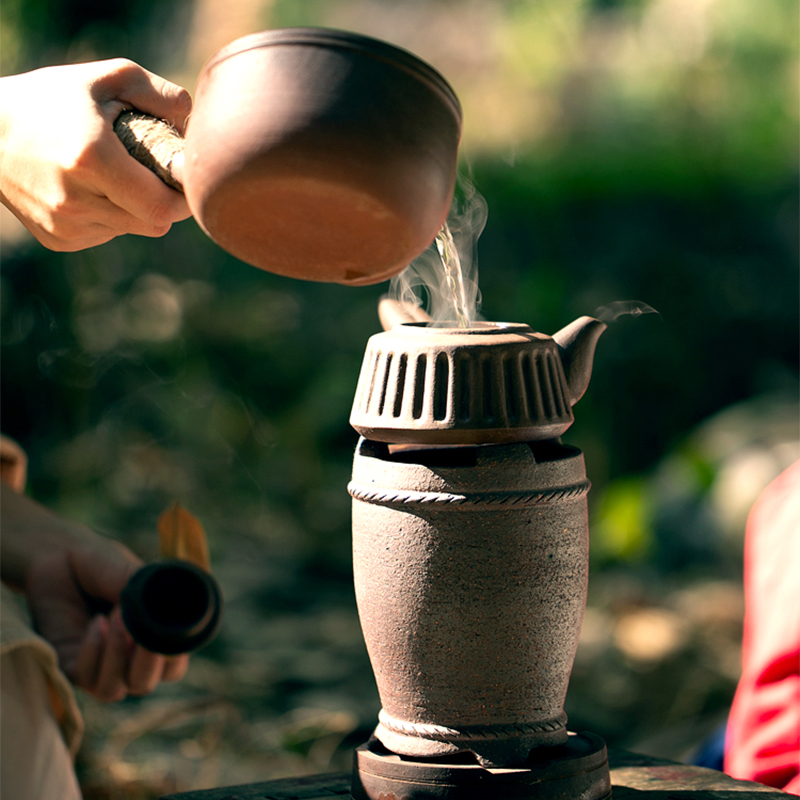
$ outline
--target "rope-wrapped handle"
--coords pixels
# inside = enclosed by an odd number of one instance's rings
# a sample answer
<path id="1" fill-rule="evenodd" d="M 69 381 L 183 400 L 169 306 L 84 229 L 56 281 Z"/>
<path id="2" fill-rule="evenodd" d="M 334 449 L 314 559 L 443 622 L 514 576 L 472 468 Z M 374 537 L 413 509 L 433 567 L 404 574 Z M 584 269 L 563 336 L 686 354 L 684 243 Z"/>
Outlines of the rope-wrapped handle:
<path id="1" fill-rule="evenodd" d="M 127 110 L 122 112 L 114 123 L 114 130 L 130 154 L 153 172 L 170 187 L 183 193 L 182 178 L 183 156 L 185 140 L 174 127 L 165 121 L 136 111 Z"/>

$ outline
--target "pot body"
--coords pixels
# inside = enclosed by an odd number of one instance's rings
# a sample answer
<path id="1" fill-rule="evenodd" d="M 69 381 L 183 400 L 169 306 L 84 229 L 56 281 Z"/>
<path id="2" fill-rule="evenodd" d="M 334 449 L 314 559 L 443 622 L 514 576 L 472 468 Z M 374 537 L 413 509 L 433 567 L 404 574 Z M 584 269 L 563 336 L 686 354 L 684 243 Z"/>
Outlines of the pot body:
<path id="1" fill-rule="evenodd" d="M 210 59 L 199 77 L 194 111 L 188 126 L 183 183 L 191 210 L 205 231 L 226 250 L 250 264 L 287 276 L 357 285 L 382 281 L 401 271 L 432 242 L 448 213 L 454 189 L 461 118 L 459 102 L 449 85 L 434 69 L 411 54 L 380 41 L 347 32 L 309 28 L 264 31 L 233 42 Z"/>
<path id="2" fill-rule="evenodd" d="M 553 338 L 534 331 L 526 324 L 479 322 L 468 328 L 430 328 L 424 323 L 403 324 L 372 336 L 367 344 L 350 419 L 351 426 L 368 439 L 394 443 L 433 444 L 437 445 L 502 443 L 552 439 L 562 435 L 574 421 L 561 353 Z"/>
<path id="3" fill-rule="evenodd" d="M 464 447 L 400 449 L 361 438 L 356 454 L 352 479 L 354 575 L 359 615 L 383 706 L 375 736 L 392 752 L 413 757 L 435 757 L 470 751 L 485 765 L 513 766 L 525 763 L 533 747 L 560 744 L 568 739 L 563 706 L 585 608 L 588 574 L 588 527 L 586 497 L 589 488 L 581 452 L 553 441 Z"/>

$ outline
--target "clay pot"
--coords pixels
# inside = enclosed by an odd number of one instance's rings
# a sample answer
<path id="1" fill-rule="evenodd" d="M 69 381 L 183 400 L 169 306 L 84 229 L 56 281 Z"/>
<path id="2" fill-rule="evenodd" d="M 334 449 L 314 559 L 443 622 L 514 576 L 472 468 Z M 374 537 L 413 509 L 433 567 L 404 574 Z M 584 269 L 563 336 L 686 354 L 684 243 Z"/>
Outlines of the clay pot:
<path id="1" fill-rule="evenodd" d="M 360 285 L 378 282 L 400 272 L 431 243 L 444 222 L 453 196 L 461 120 L 460 105 L 452 89 L 438 72 L 412 54 L 378 40 L 343 31 L 309 28 L 268 30 L 238 39 L 218 52 L 205 65 L 198 79 L 194 108 L 187 128 L 183 166 L 175 177 L 182 186 L 195 219 L 212 239 L 239 259 L 274 273 L 303 279 Z M 182 159 L 168 157 L 167 173 Z"/>
<path id="2" fill-rule="evenodd" d="M 596 343 L 607 325 L 591 317 L 581 317 L 552 337 L 531 330 L 530 326 L 517 323 L 478 323 L 468 328 L 430 328 L 424 323 L 404 323 L 369 338 L 350 419 L 351 426 L 368 439 L 397 443 L 448 444 L 517 442 L 550 439 L 562 435 L 574 421 L 572 406 L 582 396 L 589 382 Z"/>
<path id="3" fill-rule="evenodd" d="M 354 577 L 359 614 L 383 708 L 375 735 L 388 750 L 408 757 L 436 757 L 471 751 L 484 765 L 509 766 L 524 765 L 533 747 L 565 743 L 567 736 L 563 706 L 585 607 L 588 573 L 588 527 L 586 497 L 589 488 L 580 451 L 554 442 L 452 447 L 395 447 L 361 438 L 355 457 L 352 480 Z"/>

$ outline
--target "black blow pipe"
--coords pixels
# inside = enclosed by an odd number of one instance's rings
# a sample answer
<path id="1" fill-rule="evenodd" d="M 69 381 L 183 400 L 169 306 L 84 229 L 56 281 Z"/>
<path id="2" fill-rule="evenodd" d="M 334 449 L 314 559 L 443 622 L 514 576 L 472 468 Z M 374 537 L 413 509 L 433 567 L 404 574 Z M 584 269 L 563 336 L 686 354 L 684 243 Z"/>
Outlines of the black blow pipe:
<path id="1" fill-rule="evenodd" d="M 219 584 L 209 573 L 188 561 L 175 559 L 158 561 L 142 567 L 129 580 L 120 597 L 123 620 L 133 639 L 147 650 L 166 655 L 175 655 L 194 651 L 210 642 L 217 633 L 221 619 L 223 602 Z"/>

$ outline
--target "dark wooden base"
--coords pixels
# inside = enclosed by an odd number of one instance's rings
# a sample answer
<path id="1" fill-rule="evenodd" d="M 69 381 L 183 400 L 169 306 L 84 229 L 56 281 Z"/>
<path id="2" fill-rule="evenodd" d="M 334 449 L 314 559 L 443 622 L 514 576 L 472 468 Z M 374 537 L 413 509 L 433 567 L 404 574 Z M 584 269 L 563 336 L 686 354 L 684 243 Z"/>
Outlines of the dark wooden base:
<path id="1" fill-rule="evenodd" d="M 605 742 L 595 734 L 571 734 L 566 744 L 533 750 L 541 756 L 519 767 L 496 768 L 481 766 L 474 758 L 408 759 L 390 752 L 375 741 L 356 749 L 351 794 L 357 800 L 482 800 L 489 798 L 508 800 L 564 800 L 569 797 L 584 800 L 604 800 L 610 796 L 611 788 Z"/>
<path id="2" fill-rule="evenodd" d="M 733 800 L 770 800 L 770 795 L 776 800 L 788 800 L 792 796 L 778 790 L 755 783 L 735 780 L 720 772 L 648 757 L 622 751 L 610 750 L 609 756 L 613 800 Z M 346 800 L 350 799 L 351 773 L 333 773 L 322 775 L 279 780 L 262 783 L 168 795 L 160 800 L 331 800 L 336 797 Z M 504 800 L 488 793 L 485 800 Z"/>
<path id="3" fill-rule="evenodd" d="M 165 796 L 160 800 L 330 800 L 337 797 L 343 800 L 350 800 L 351 773 L 329 773 L 319 775 L 277 780 L 269 782 L 190 792 Z"/>

